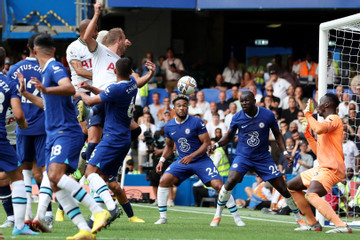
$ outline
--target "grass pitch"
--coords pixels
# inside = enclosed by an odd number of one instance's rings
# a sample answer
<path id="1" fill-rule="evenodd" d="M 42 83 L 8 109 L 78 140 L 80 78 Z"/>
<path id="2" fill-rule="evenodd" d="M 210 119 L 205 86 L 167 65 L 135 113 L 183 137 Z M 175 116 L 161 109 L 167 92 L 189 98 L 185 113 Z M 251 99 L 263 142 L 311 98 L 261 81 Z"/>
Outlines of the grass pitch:
<path id="1" fill-rule="evenodd" d="M 330 239 L 342 240 L 358 238 L 359 233 L 355 227 L 352 234 L 325 234 L 325 231 L 331 228 L 324 228 L 322 232 L 294 232 L 293 230 L 296 226 L 293 216 L 283 216 L 265 215 L 258 211 L 251 211 L 247 209 L 239 209 L 240 214 L 247 225 L 244 227 L 237 227 L 234 222 L 232 217 L 227 209 L 224 210 L 224 214 L 219 227 L 214 228 L 209 226 L 215 212 L 215 208 L 183 207 L 179 206 L 168 208 L 168 224 L 164 225 L 154 225 L 154 222 L 160 217 L 156 206 L 152 206 L 148 204 L 132 204 L 136 216 L 145 220 L 146 224 L 132 223 L 128 222 L 127 217 L 123 215 L 112 224 L 108 229 L 104 229 L 97 234 L 97 239 L 178 239 L 222 239 L 227 240 L 231 239 L 272 240 L 292 240 L 310 239 L 313 240 L 321 239 L 332 240 Z M 5 239 L 64 239 L 77 233 L 77 230 L 66 215 L 64 222 L 54 222 L 53 233 L 43 233 L 39 236 L 11 236 L 12 229 L 2 229 Z M 90 215 L 89 211 L 82 207 L 81 210 L 86 219 Z M 5 215 L 2 210 L 0 218 L 0 222 L 5 221 Z M 57 204 L 53 204 L 54 216 L 57 208 Z M 32 208 L 36 210 L 36 204 Z"/>

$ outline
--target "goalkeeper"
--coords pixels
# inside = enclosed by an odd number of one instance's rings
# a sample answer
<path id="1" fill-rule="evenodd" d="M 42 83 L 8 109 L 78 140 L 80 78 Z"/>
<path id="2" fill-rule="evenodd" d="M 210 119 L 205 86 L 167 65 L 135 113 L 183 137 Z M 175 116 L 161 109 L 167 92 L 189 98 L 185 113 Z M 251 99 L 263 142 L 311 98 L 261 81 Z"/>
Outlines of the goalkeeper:
<path id="1" fill-rule="evenodd" d="M 347 226 L 336 214 L 328 202 L 321 198 L 327 194 L 333 186 L 342 180 L 345 176 L 345 168 L 343 151 L 342 146 L 342 142 L 343 126 L 342 121 L 336 113 L 336 109 L 339 104 L 338 98 L 333 94 L 325 94 L 320 100 L 318 107 L 318 114 L 325 119 L 322 123 L 318 122 L 312 115 L 314 111 L 313 103 L 309 99 L 305 112 L 305 118 L 301 119 L 302 123 L 302 129 L 306 138 L 310 145 L 312 150 L 317 156 L 319 166 L 300 173 L 288 183 L 288 188 L 301 212 L 305 215 L 308 224 L 295 229 L 298 231 L 321 231 L 322 227 L 317 221 L 310 207 L 309 203 L 315 207 L 323 216 L 335 224 L 335 228 L 325 233 L 351 233 L 352 229 Z M 317 142 L 310 132 L 310 128 L 317 136 Z M 307 193 L 303 194 L 305 189 L 307 189 Z"/>

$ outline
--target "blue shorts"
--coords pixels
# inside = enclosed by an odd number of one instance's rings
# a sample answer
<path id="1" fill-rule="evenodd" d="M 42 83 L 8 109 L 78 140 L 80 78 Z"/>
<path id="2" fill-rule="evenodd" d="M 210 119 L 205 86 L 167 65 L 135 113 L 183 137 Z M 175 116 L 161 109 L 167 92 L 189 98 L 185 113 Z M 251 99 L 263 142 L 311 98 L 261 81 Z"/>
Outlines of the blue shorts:
<path id="1" fill-rule="evenodd" d="M 259 160 L 252 160 L 244 158 L 240 156 L 236 156 L 230 168 L 230 171 L 235 171 L 240 172 L 243 177 L 249 170 L 255 171 L 263 180 L 263 181 L 267 181 L 278 177 L 282 175 L 277 166 L 273 161 L 272 158 L 263 159 Z"/>
<path id="2" fill-rule="evenodd" d="M 121 143 L 121 145 L 115 145 L 111 141 L 107 141 L 102 139 L 99 143 L 94 150 L 88 163 L 99 168 L 102 174 L 112 176 L 117 176 L 118 170 L 126 156 L 131 146 L 131 142 L 126 143 L 126 142 Z"/>
<path id="3" fill-rule="evenodd" d="M 20 134 L 16 136 L 17 152 L 21 164 L 25 162 L 31 162 L 36 161 L 38 167 L 42 167 L 45 166 L 45 153 L 46 135 L 20 135 Z"/>
<path id="4" fill-rule="evenodd" d="M 178 185 L 185 180 L 195 174 L 201 179 L 204 184 L 206 184 L 212 180 L 217 179 L 222 179 L 218 172 L 218 171 L 213 162 L 209 157 L 205 157 L 200 159 L 199 159 L 194 162 L 190 162 L 188 165 L 182 164 L 184 163 L 179 163 L 180 159 L 175 161 L 166 169 L 165 173 L 169 173 L 176 177 L 180 180 L 177 184 Z"/>
<path id="5" fill-rule="evenodd" d="M 21 164 L 19 161 L 17 154 L 13 146 L 12 146 L 8 143 L 1 143 L 0 146 L 0 171 L 10 172 L 16 170 Z"/>
<path id="6" fill-rule="evenodd" d="M 63 133 L 65 134 L 60 134 L 54 138 L 47 141 L 45 149 L 45 155 L 47 170 L 50 163 L 59 163 L 68 165 L 71 168 L 69 172 L 71 173 L 76 170 L 78 166 L 79 156 L 81 150 L 83 146 L 83 135 L 80 133 Z"/>
<path id="7" fill-rule="evenodd" d="M 96 111 L 95 111 L 93 116 L 87 120 L 88 129 L 89 128 L 92 126 L 99 126 L 103 127 L 104 126 L 105 118 L 105 106 L 102 102 L 102 104 L 97 104 L 96 107 Z"/>

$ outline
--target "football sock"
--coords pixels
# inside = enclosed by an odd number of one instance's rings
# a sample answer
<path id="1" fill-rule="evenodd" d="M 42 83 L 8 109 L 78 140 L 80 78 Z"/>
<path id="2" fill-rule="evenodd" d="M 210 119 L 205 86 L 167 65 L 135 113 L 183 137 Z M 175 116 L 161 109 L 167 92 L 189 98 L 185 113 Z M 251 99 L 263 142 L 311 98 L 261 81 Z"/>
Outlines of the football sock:
<path id="1" fill-rule="evenodd" d="M 93 143 L 89 142 L 88 145 L 88 149 L 86 151 L 86 161 L 89 161 L 92 153 L 95 148 L 98 144 L 99 143 Z"/>
<path id="2" fill-rule="evenodd" d="M 8 218 L 8 220 L 10 220 L 9 218 L 10 216 L 13 220 L 14 210 L 13 212 L 12 200 L 11 195 L 12 197 L 10 185 L 8 185 L 6 186 L 0 187 L 0 199 L 4 208 L 5 211 Z"/>
<path id="3" fill-rule="evenodd" d="M 72 178 L 64 174 L 56 185 L 60 188 L 67 191 L 67 192 L 72 194 L 70 195 L 85 206 L 88 207 L 93 214 L 98 213 L 103 211 L 104 210 L 100 208 L 100 206 L 96 204 L 95 200 L 83 189 L 79 183 Z M 64 210 L 65 210 L 65 206 L 63 205 Z"/>
<path id="4" fill-rule="evenodd" d="M 160 187 L 159 185 L 157 194 L 158 200 L 158 207 L 160 215 L 160 218 L 167 218 L 167 201 L 169 194 L 169 188 L 167 187 Z"/>
<path id="5" fill-rule="evenodd" d="M 291 197 L 287 198 L 285 198 L 285 200 L 287 204 L 291 210 L 294 215 L 296 221 L 298 221 L 302 219 L 299 208 L 296 205 L 293 198 Z"/>
<path id="6" fill-rule="evenodd" d="M 27 200 L 25 196 L 26 196 L 26 192 L 25 185 L 23 180 L 19 180 L 11 183 L 13 188 L 12 193 L 12 200 L 14 212 L 14 224 L 17 228 L 18 229 L 22 229 L 24 226 L 24 219 L 26 210 L 26 206 Z"/>
<path id="7" fill-rule="evenodd" d="M 129 219 L 130 218 L 134 216 L 134 215 L 132 207 L 130 202 L 128 201 L 127 203 L 123 204 L 121 204 L 121 205 L 125 212 Z"/>
<path id="8" fill-rule="evenodd" d="M 81 230 L 86 230 L 90 232 L 91 232 L 91 230 L 87 224 L 82 214 L 81 213 L 79 208 L 76 202 L 71 196 L 68 191 L 67 191 L 63 189 L 61 190 L 56 192 L 55 194 L 59 202 L 63 207 L 64 210 L 69 217 L 77 227 Z"/>
<path id="9" fill-rule="evenodd" d="M 97 194 L 104 202 L 108 210 L 110 211 L 115 209 L 116 205 L 111 195 L 108 187 L 104 180 L 96 173 L 91 173 L 87 178 L 89 182 L 90 187 L 93 191 L 97 193 Z"/>
<path id="10" fill-rule="evenodd" d="M 63 211 L 63 208 L 61 204 L 59 203 L 58 205 L 58 209 Z"/>
<path id="11" fill-rule="evenodd" d="M 221 219 L 221 215 L 223 210 L 226 205 L 226 204 L 230 198 L 231 194 L 232 191 L 227 191 L 223 185 L 219 193 L 219 195 L 217 205 L 216 214 L 215 212 L 215 217 L 220 217 Z"/>
<path id="12" fill-rule="evenodd" d="M 43 172 L 43 177 L 41 185 L 39 192 L 39 199 L 38 204 L 37 215 L 40 219 L 44 219 L 45 217 L 46 211 L 48 207 L 51 202 L 53 192 L 50 184 L 50 180 L 49 179 L 46 171 Z"/>
<path id="13" fill-rule="evenodd" d="M 301 190 L 297 191 L 288 189 L 293 198 L 296 204 L 305 217 L 309 225 L 312 225 L 316 223 L 317 221 L 314 215 L 308 202 L 305 197 L 305 193 Z"/>
<path id="14" fill-rule="evenodd" d="M 32 188 L 31 184 L 32 170 L 28 170 L 24 169 L 22 170 L 24 181 L 24 182 L 26 190 L 27 205 L 26 206 L 26 213 L 29 217 L 29 218 L 33 219 L 32 209 L 31 205 L 32 201 Z"/>
<path id="15" fill-rule="evenodd" d="M 317 193 L 308 193 L 305 195 L 307 200 L 327 219 L 333 222 L 336 227 L 341 226 L 346 226 L 346 225 L 338 216 L 332 208 L 330 204 L 325 200 L 320 197 L 319 196 Z"/>
<path id="16" fill-rule="evenodd" d="M 105 206 L 105 203 L 104 202 L 99 195 L 98 195 L 95 191 L 93 196 L 96 203 L 102 208 L 106 207 Z"/>
<path id="17" fill-rule="evenodd" d="M 235 221 L 239 219 L 241 219 L 241 218 L 237 209 L 237 207 L 234 199 L 232 195 L 231 195 L 227 203 L 226 204 L 227 207 L 231 213 Z"/>

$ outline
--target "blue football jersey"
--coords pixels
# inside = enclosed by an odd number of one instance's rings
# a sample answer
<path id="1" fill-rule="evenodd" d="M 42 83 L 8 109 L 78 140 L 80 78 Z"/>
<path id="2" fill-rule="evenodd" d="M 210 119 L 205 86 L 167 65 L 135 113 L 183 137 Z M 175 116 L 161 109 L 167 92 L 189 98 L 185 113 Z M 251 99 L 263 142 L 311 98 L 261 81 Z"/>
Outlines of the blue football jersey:
<path id="1" fill-rule="evenodd" d="M 0 72 L 0 143 L 7 143 L 10 141 L 6 138 L 7 134 L 5 126 L 6 114 L 7 110 L 10 105 L 10 102 L 11 98 L 20 98 L 20 94 L 18 90 L 18 88 L 15 82 L 10 80 Z"/>
<path id="2" fill-rule="evenodd" d="M 9 79 L 14 81 L 18 82 L 17 74 L 20 72 L 24 75 L 25 87 L 26 91 L 36 96 L 41 97 L 41 93 L 30 83 L 31 77 L 35 77 L 41 81 L 41 70 L 40 66 L 35 58 L 26 57 L 28 58 L 19 62 L 13 65 L 10 69 L 7 75 Z M 31 103 L 31 101 L 22 96 L 21 101 L 21 105 L 28 123 L 28 129 L 19 129 L 17 126 L 16 134 L 25 135 L 40 135 L 45 134 L 45 117 L 44 112 L 42 109 Z"/>
<path id="3" fill-rule="evenodd" d="M 262 107 L 258 107 L 258 113 L 253 117 L 248 116 L 243 110 L 235 114 L 232 119 L 229 130 L 235 133 L 238 129 L 238 140 L 236 152 L 236 155 L 253 160 L 269 158 L 270 157 L 269 146 L 269 129 L 278 129 L 277 121 L 276 121 L 274 113 Z"/>
<path id="4" fill-rule="evenodd" d="M 130 123 L 133 116 L 133 112 L 135 107 L 135 103 L 136 95 L 138 90 L 137 83 L 132 76 L 129 81 L 122 81 L 109 85 L 100 95 L 102 101 L 105 105 L 105 119 L 103 133 L 104 138 L 108 136 L 110 140 L 114 140 L 112 144 L 120 143 L 123 141 L 131 142 Z"/>
<path id="5" fill-rule="evenodd" d="M 165 128 L 164 129 L 166 137 L 172 139 L 175 144 L 180 157 L 180 159 L 194 152 L 199 149 L 202 144 L 198 136 L 203 134 L 207 132 L 206 126 L 204 122 L 199 118 L 192 116 L 188 115 L 186 119 L 182 123 L 178 123 L 175 118 L 165 124 Z M 205 153 L 193 159 L 195 161 L 207 155 Z"/>
<path id="6" fill-rule="evenodd" d="M 42 94 L 44 101 L 45 121 L 45 125 L 47 137 L 51 139 L 59 133 L 64 132 L 75 132 L 80 133 L 82 132 L 79 124 L 77 120 L 74 106 L 72 103 L 72 96 L 59 96 L 47 94 Z M 68 78 L 68 74 L 67 70 L 61 63 L 56 61 L 53 57 L 46 63 L 44 68 L 42 72 L 42 82 L 45 87 L 53 87 L 58 86 L 58 81 L 64 78 Z"/>

